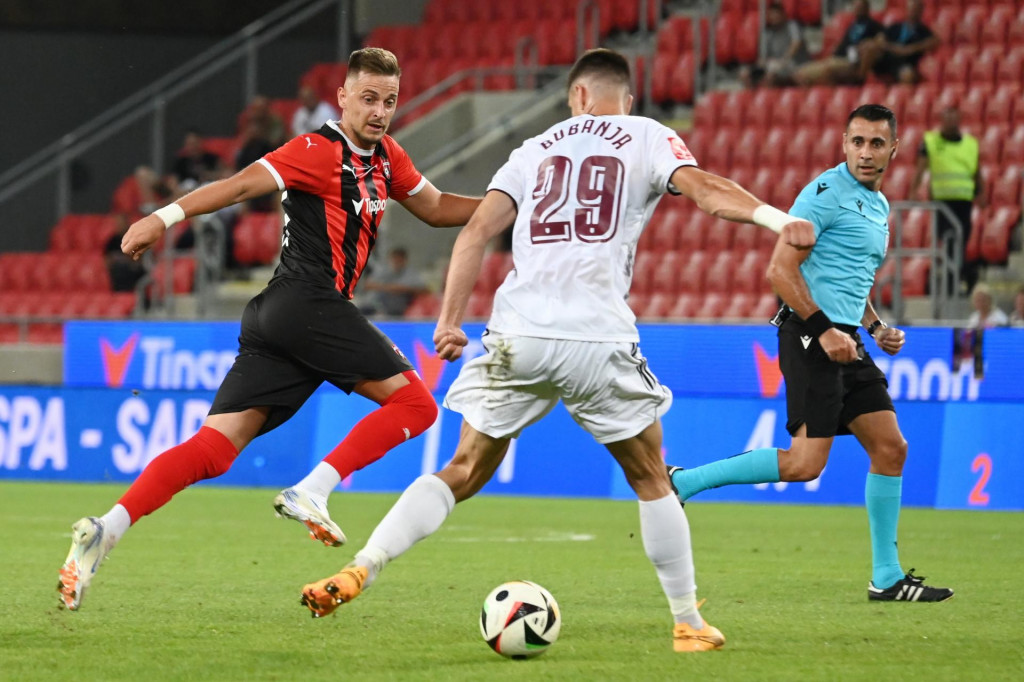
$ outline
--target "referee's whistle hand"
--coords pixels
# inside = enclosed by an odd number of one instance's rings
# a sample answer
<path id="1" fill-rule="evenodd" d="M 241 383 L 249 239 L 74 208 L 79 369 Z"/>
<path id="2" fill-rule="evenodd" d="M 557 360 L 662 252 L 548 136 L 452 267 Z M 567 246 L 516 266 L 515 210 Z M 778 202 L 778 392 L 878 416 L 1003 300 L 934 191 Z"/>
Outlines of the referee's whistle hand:
<path id="1" fill-rule="evenodd" d="M 783 227 L 782 234 L 786 241 L 789 245 L 802 250 L 812 248 L 816 241 L 814 225 L 807 220 L 796 220 L 787 224 Z"/>
<path id="2" fill-rule="evenodd" d="M 163 236 L 165 229 L 162 219 L 150 214 L 132 224 L 122 238 L 121 247 L 122 252 L 137 261 L 145 252 Z"/>
<path id="3" fill-rule="evenodd" d="M 901 350 L 905 343 L 905 334 L 902 330 L 892 327 L 887 327 L 876 332 L 875 339 L 878 346 L 886 353 L 890 355 L 895 355 Z"/>
<path id="4" fill-rule="evenodd" d="M 822 348 L 825 352 L 830 360 L 843 364 L 847 364 L 858 359 L 857 346 L 852 337 L 838 329 L 833 327 L 827 330 L 819 336 L 819 342 Z"/>

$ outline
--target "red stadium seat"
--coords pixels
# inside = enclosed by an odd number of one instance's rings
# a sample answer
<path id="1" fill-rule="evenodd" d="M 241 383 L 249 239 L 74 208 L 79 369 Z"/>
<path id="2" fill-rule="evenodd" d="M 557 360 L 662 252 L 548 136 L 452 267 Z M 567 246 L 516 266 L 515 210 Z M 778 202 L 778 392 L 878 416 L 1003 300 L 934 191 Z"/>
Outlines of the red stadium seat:
<path id="1" fill-rule="evenodd" d="M 803 102 L 797 113 L 796 119 L 797 125 L 815 128 L 822 124 L 822 112 L 835 96 L 832 88 L 820 86 L 810 88 L 805 91 Z"/>
<path id="2" fill-rule="evenodd" d="M 981 257 L 980 247 L 984 221 L 990 212 L 988 209 L 982 209 L 975 205 L 972 209 L 971 215 L 972 229 L 965 248 L 964 258 L 967 263 L 974 263 L 980 261 Z"/>
<path id="3" fill-rule="evenodd" d="M 760 33 L 759 19 L 756 12 L 750 12 L 745 15 L 739 25 L 739 32 L 735 38 L 733 56 L 736 62 L 743 64 L 751 64 L 757 62 L 759 45 L 758 37 Z"/>
<path id="4" fill-rule="evenodd" d="M 696 251 L 688 255 L 685 262 L 682 266 L 682 271 L 681 276 L 678 282 L 677 292 L 698 294 L 703 292 L 705 284 L 705 273 L 710 263 L 710 260 L 707 253 L 702 251 Z"/>
<path id="5" fill-rule="evenodd" d="M 933 83 L 940 83 L 943 79 L 943 70 L 944 58 L 935 53 L 930 53 L 923 56 L 918 64 L 918 71 L 920 76 L 923 81 Z"/>
<path id="6" fill-rule="evenodd" d="M 904 200 L 909 197 L 910 189 L 910 185 L 914 169 L 907 165 L 896 165 L 886 171 L 883 187 L 883 191 L 889 200 Z"/>
<path id="7" fill-rule="evenodd" d="M 756 129 L 743 129 L 741 134 L 733 140 L 732 151 L 732 164 L 750 167 L 757 167 L 760 163 L 760 155 L 762 151 L 769 153 L 775 153 L 770 151 L 762 149 L 762 142 L 760 134 Z"/>
<path id="8" fill-rule="evenodd" d="M 991 181 L 991 202 L 992 206 L 1011 205 L 1020 205 L 1021 199 L 1021 177 L 1022 167 L 1014 165 L 1007 165 L 1002 168 L 998 176 Z"/>
<path id="9" fill-rule="evenodd" d="M 705 273 L 705 282 L 704 291 L 709 292 L 715 292 L 727 294 L 731 293 L 733 289 L 733 276 L 738 264 L 738 259 L 733 251 L 722 251 L 717 254 Z"/>
<path id="10" fill-rule="evenodd" d="M 667 319 L 688 319 L 693 317 L 697 309 L 700 298 L 699 294 L 687 293 L 681 293 L 676 295 L 672 305 L 665 315 Z"/>
<path id="11" fill-rule="evenodd" d="M 854 19 L 852 12 L 844 12 L 835 13 L 832 18 L 823 28 L 823 38 L 822 49 L 819 55 L 823 57 L 831 55 L 836 47 L 839 45 L 847 29 L 852 23 Z"/>
<path id="12" fill-rule="evenodd" d="M 799 193 L 807 183 L 810 178 L 803 167 L 793 167 L 787 169 L 783 172 L 776 185 L 775 198 L 776 205 L 780 207 L 791 207 Z"/>
<path id="13" fill-rule="evenodd" d="M 48 345 L 62 344 L 64 340 L 63 335 L 63 325 L 60 323 L 31 323 L 28 328 L 28 342 L 33 344 Z"/>
<path id="14" fill-rule="evenodd" d="M 704 295 L 699 303 L 698 307 L 693 316 L 698 319 L 716 319 L 722 317 L 729 304 L 729 295 L 725 294 L 712 292 Z"/>
<path id="15" fill-rule="evenodd" d="M 745 319 L 749 317 L 751 312 L 756 305 L 759 297 L 755 294 L 749 293 L 734 293 L 728 300 L 726 307 L 722 312 L 721 317 L 727 319 Z"/>
<path id="16" fill-rule="evenodd" d="M 955 27 L 953 39 L 957 44 L 972 46 L 979 45 L 982 25 L 985 23 L 985 13 L 988 9 L 982 6 L 974 5 L 965 9 L 959 18 Z"/>
<path id="17" fill-rule="evenodd" d="M 934 33 L 940 40 L 943 45 L 948 45 L 953 43 L 960 12 L 959 8 L 948 6 L 953 3 L 948 3 L 939 10 L 930 26 Z"/>
<path id="18" fill-rule="evenodd" d="M 772 127 L 772 113 L 776 98 L 775 92 L 770 89 L 763 88 L 755 91 L 753 95 L 749 101 L 745 117 L 747 126 L 756 128 L 763 131 Z"/>
<path id="19" fill-rule="evenodd" d="M 928 292 L 928 277 L 932 260 L 926 256 L 916 256 L 905 260 L 902 273 L 903 277 L 903 296 L 925 296 Z"/>
<path id="20" fill-rule="evenodd" d="M 441 301 L 439 297 L 433 294 L 422 294 L 417 296 L 406 310 L 403 316 L 407 319 L 433 319 L 437 317 L 440 312 L 441 305 Z"/>
<path id="21" fill-rule="evenodd" d="M 902 247 L 907 248 L 920 248 L 931 242 L 931 221 L 929 212 L 921 209 L 913 209 L 902 214 Z"/>
<path id="22" fill-rule="evenodd" d="M 731 249 L 733 236 L 732 224 L 728 221 L 717 219 L 712 226 L 706 236 L 705 243 L 706 250 L 711 254 L 716 254 L 723 251 L 727 251 Z"/>
<path id="23" fill-rule="evenodd" d="M 988 46 L 983 49 L 970 64 L 970 80 L 971 84 L 990 83 L 995 82 L 998 65 L 1001 60 L 1005 49 L 1001 46 Z"/>
<path id="24" fill-rule="evenodd" d="M 734 231 L 733 244 L 733 250 L 741 252 L 756 251 L 758 240 L 757 232 L 763 228 L 757 225 L 750 223 L 736 223 L 733 227 Z"/>
<path id="25" fill-rule="evenodd" d="M 944 83 L 964 83 L 968 82 L 971 63 L 974 54 L 974 50 L 969 50 L 961 47 L 954 52 L 945 62 L 943 66 L 943 79 Z"/>
<path id="26" fill-rule="evenodd" d="M 1004 48 L 1007 41 L 1008 26 L 1018 20 L 1011 6 L 1007 5 L 995 5 L 981 28 L 980 37 L 982 45 Z"/>
<path id="27" fill-rule="evenodd" d="M 1002 146 L 1001 162 L 1004 164 L 1011 164 L 1024 165 L 1024 127 L 1015 126 L 1013 134 L 1006 139 Z"/>
<path id="28" fill-rule="evenodd" d="M 980 256 L 987 263 L 997 265 L 1005 264 L 1008 260 L 1011 235 L 1020 214 L 1020 209 L 1016 206 L 1004 206 L 995 209 L 981 227 L 980 250 Z"/>
<path id="29" fill-rule="evenodd" d="M 778 299 L 774 293 L 765 293 L 760 295 L 749 314 L 749 318 L 754 318 L 767 320 L 774 316 L 779 307 Z"/>
<path id="30" fill-rule="evenodd" d="M 738 61 L 736 55 L 736 45 L 738 36 L 746 37 L 740 32 L 740 27 L 743 21 L 743 16 L 739 12 L 721 11 L 715 23 L 715 60 L 718 64 L 727 65 Z M 620 4 L 633 4 L 626 2 Z"/>
<path id="31" fill-rule="evenodd" d="M 787 88 L 781 90 L 775 102 L 772 119 L 773 125 L 790 126 L 794 125 L 798 112 L 803 108 L 803 100 L 804 94 L 802 90 L 795 88 Z"/>
<path id="32" fill-rule="evenodd" d="M 679 252 L 671 251 L 661 254 L 654 266 L 651 281 L 651 292 L 674 293 L 679 287 L 682 257 Z"/>
<path id="33" fill-rule="evenodd" d="M 932 123 L 932 108 L 936 95 L 934 88 L 923 85 L 916 87 L 914 93 L 905 101 L 902 123 L 929 127 Z"/>
<path id="34" fill-rule="evenodd" d="M 770 286 L 766 278 L 766 271 L 768 262 L 763 253 L 756 250 L 747 250 L 739 261 L 735 263 L 732 279 L 732 290 L 736 292 L 754 294 L 770 291 Z M 759 230 L 765 230 L 765 228 L 758 227 Z"/>
<path id="35" fill-rule="evenodd" d="M 748 90 L 727 91 L 721 103 L 720 116 L 717 124 L 738 129 L 744 126 L 744 112 L 747 110 L 750 97 Z"/>
<path id="36" fill-rule="evenodd" d="M 632 281 L 630 291 L 639 294 L 649 294 L 652 290 L 652 282 L 655 268 L 660 260 L 660 255 L 649 251 L 641 251 L 636 254 L 634 259 Z"/>
<path id="37" fill-rule="evenodd" d="M 648 319 L 660 319 L 665 318 L 675 301 L 676 294 L 672 293 L 656 292 L 647 298 L 646 303 L 637 313 L 637 317 Z"/>
<path id="38" fill-rule="evenodd" d="M 493 295 L 473 292 L 471 295 L 466 308 L 466 316 L 470 319 L 485 319 L 490 316 L 493 298 Z"/>

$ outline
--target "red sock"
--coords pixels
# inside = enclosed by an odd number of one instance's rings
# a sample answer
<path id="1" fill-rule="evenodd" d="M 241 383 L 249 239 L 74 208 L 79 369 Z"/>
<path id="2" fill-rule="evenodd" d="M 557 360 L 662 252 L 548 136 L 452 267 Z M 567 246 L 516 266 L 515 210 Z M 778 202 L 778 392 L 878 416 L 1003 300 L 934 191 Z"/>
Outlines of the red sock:
<path id="1" fill-rule="evenodd" d="M 407 372 L 406 376 L 412 383 L 397 390 L 382 403 L 381 407 L 365 417 L 353 428 L 342 442 L 323 460 L 337 470 L 342 479 L 377 460 L 394 447 L 422 433 L 430 427 L 437 418 L 438 408 L 433 398 L 420 378 L 413 372 Z"/>
<path id="2" fill-rule="evenodd" d="M 219 476 L 228 470 L 239 452 L 227 437 L 215 429 L 204 426 L 189 440 L 164 452 L 147 465 L 119 502 L 128 512 L 133 524 L 143 516 L 148 515 L 168 502 L 173 495 L 198 481 Z"/>

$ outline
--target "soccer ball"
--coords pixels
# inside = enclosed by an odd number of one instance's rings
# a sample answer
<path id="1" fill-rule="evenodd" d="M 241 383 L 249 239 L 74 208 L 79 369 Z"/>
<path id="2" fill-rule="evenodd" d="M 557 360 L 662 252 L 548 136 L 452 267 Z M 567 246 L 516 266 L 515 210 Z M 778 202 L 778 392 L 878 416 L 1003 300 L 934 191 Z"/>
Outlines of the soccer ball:
<path id="1" fill-rule="evenodd" d="M 559 607 L 551 594 L 540 585 L 527 581 L 511 581 L 500 585 L 490 592 L 484 602 L 480 620 L 480 628 L 483 638 L 494 651 L 503 656 L 514 659 L 525 659 L 542 654 L 555 642 L 560 632 L 561 620 Z"/>

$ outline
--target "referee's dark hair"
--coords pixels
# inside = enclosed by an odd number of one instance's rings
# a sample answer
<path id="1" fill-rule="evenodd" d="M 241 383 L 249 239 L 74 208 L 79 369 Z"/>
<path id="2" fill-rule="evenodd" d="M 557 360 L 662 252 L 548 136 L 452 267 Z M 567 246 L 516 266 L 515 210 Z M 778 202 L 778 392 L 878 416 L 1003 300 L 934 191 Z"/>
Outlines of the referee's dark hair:
<path id="1" fill-rule="evenodd" d="M 596 48 L 587 51 L 576 61 L 568 76 L 567 87 L 571 88 L 576 81 L 582 77 L 597 76 L 617 85 L 630 86 L 630 70 L 629 63 L 623 55 L 615 51 L 604 48 Z"/>
<path id="2" fill-rule="evenodd" d="M 854 118 L 860 118 L 870 121 L 887 121 L 889 125 L 891 133 L 891 139 L 895 140 L 897 137 L 897 122 L 895 114 L 885 106 L 877 104 L 866 104 L 858 107 L 851 112 L 848 118 L 847 125 L 847 129 Z"/>

